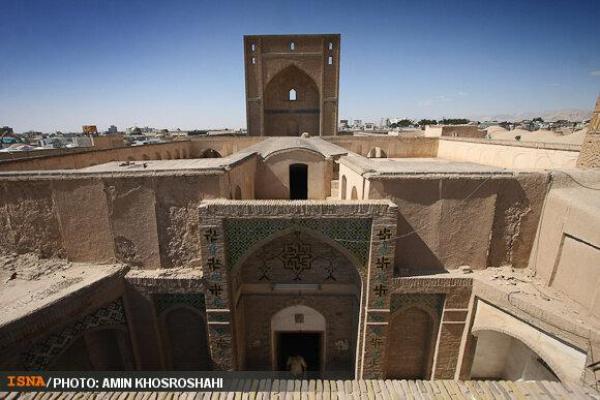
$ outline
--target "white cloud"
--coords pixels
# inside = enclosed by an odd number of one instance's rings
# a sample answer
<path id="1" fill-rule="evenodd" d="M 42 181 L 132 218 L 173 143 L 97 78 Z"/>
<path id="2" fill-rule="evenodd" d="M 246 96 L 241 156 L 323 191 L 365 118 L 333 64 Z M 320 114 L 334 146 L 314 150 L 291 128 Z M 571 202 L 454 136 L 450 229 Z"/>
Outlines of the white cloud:
<path id="1" fill-rule="evenodd" d="M 600 76 L 600 70 L 593 70 L 595 71 L 591 71 L 590 74 L 592 76 Z"/>
<path id="2" fill-rule="evenodd" d="M 419 102 L 419 106 L 430 106 L 436 103 L 440 103 L 453 101 L 452 100 L 452 98 L 444 95 L 440 95 L 432 98 L 426 99 Z"/>

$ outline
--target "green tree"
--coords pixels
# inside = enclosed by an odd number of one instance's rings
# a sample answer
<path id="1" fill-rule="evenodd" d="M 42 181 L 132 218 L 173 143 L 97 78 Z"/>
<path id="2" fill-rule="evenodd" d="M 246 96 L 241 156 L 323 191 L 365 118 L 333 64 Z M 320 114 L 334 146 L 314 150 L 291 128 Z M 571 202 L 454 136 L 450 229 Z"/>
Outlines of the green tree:
<path id="1" fill-rule="evenodd" d="M 460 125 L 467 124 L 471 121 L 470 120 L 462 118 L 456 118 L 448 119 L 444 118 L 440 123 L 444 125 Z"/>
<path id="2" fill-rule="evenodd" d="M 437 125 L 437 121 L 436 120 L 426 119 L 422 119 L 417 123 L 421 126 L 430 125 Z"/>
<path id="3" fill-rule="evenodd" d="M 188 135 L 191 136 L 201 135 L 205 135 L 209 132 L 206 130 L 190 130 L 192 131 L 188 131 Z"/>

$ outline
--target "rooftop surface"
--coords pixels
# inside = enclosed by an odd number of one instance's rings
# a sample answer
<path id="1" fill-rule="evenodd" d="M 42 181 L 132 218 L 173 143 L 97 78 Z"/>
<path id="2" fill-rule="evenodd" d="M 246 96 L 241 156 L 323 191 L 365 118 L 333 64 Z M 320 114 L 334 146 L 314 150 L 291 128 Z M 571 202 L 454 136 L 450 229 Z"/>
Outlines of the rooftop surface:
<path id="1" fill-rule="evenodd" d="M 366 158 L 358 156 L 343 157 L 341 162 L 357 169 L 360 173 L 374 176 L 381 175 L 386 176 L 409 175 L 424 175 L 428 174 L 439 175 L 454 175 L 467 176 L 474 175 L 479 176 L 483 175 L 487 176 L 494 175 L 513 175 L 513 171 L 507 169 L 466 162 L 453 161 L 439 158 Z"/>
<path id="2" fill-rule="evenodd" d="M 325 157 L 348 154 L 349 150 L 331 143 L 318 137 L 311 137 L 307 138 L 299 137 L 270 137 L 262 141 L 243 150 L 243 152 L 256 153 L 262 157 L 266 158 L 276 153 L 296 149 L 300 149 L 307 150 L 319 153 Z"/>
<path id="3" fill-rule="evenodd" d="M 72 263 L 62 259 L 38 259 L 33 253 L 20 256 L 0 256 L 0 310 L 0 327 L 38 311 L 81 289 L 88 287 L 108 277 L 116 275 L 127 268 L 121 265 L 94 265 L 83 263 Z"/>
<path id="4" fill-rule="evenodd" d="M 411 399 L 444 399 L 461 400 L 484 399 L 490 400 L 531 399 L 562 399 L 566 400 L 595 399 L 600 398 L 597 393 L 582 387 L 563 383 L 544 381 L 463 381 L 441 380 L 302 380 L 280 380 L 272 379 L 252 380 L 234 380 L 235 391 L 227 392 L 202 392 L 168 393 L 164 392 L 114 393 L 109 392 L 97 393 L 101 399 L 115 399 L 119 398 L 136 399 L 149 399 L 198 400 L 246 398 L 251 399 Z M 35 400 L 48 398 L 48 393 L 27 393 L 27 399 Z M 74 393 L 63 392 L 50 397 L 54 400 L 71 399 Z M 15 400 L 21 397 L 18 393 L 10 393 L 6 399 Z"/>

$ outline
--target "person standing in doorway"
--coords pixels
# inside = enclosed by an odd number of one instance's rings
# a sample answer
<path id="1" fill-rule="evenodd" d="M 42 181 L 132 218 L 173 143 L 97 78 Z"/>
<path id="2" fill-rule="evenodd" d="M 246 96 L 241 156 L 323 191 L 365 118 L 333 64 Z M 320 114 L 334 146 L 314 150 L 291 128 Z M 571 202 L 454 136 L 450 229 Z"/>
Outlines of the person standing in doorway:
<path id="1" fill-rule="evenodd" d="M 307 369 L 307 365 L 303 357 L 297 354 L 288 357 L 287 363 L 287 368 L 294 377 L 301 377 Z"/>

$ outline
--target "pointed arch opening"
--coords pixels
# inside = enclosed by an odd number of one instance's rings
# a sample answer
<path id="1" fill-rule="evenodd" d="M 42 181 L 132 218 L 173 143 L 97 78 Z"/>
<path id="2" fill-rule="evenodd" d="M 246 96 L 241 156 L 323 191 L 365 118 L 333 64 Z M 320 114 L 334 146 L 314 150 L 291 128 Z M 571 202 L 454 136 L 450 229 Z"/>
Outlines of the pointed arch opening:
<path id="1" fill-rule="evenodd" d="M 265 136 L 298 136 L 303 132 L 307 132 L 311 135 L 320 135 L 320 91 L 315 81 L 305 72 L 295 65 L 290 65 L 279 72 L 270 80 L 266 87 L 264 95 L 265 123 Z M 296 126 L 297 128 L 290 132 L 288 126 Z"/>
<path id="2" fill-rule="evenodd" d="M 309 376 L 317 378 L 324 371 L 341 371 L 342 375 L 350 378 L 354 376 L 357 344 L 362 279 L 355 260 L 347 256 L 338 244 L 333 244 L 304 229 L 294 228 L 278 234 L 249 250 L 247 255 L 233 270 L 238 287 L 232 289 L 239 294 L 235 310 L 238 329 L 242 331 L 246 340 L 238 350 L 238 354 L 244 354 L 242 363 L 247 370 L 289 370 L 290 357 L 299 356 L 304 360 Z M 336 329 L 330 331 L 324 328 L 330 324 L 336 324 Z M 267 301 L 274 293 L 278 301 Z"/>

